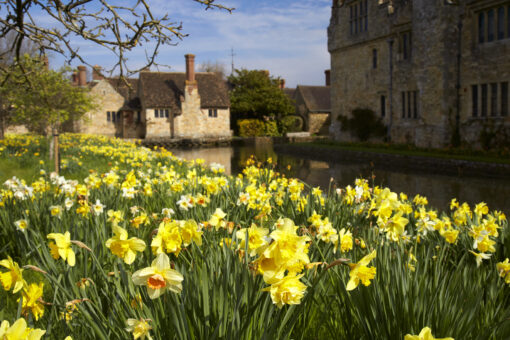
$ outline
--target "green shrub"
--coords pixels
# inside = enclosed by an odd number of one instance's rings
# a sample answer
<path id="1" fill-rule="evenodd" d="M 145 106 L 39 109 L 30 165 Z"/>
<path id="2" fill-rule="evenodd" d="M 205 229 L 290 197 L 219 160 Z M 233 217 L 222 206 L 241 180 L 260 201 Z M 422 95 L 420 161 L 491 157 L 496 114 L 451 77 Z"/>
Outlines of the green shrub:
<path id="1" fill-rule="evenodd" d="M 288 132 L 299 132 L 304 130 L 304 121 L 302 117 L 297 115 L 288 115 L 282 118 L 282 123 L 287 133 Z"/>
<path id="2" fill-rule="evenodd" d="M 386 132 L 386 127 L 382 122 L 381 118 L 377 117 L 373 111 L 369 109 L 365 109 L 357 108 L 352 111 L 352 118 L 348 118 L 344 116 L 339 116 L 338 119 L 342 124 L 342 131 L 349 131 L 352 135 L 356 137 L 361 141 L 367 141 L 371 137 L 383 137 Z"/>
<path id="3" fill-rule="evenodd" d="M 261 120 L 257 119 L 242 119 L 237 122 L 239 129 L 239 136 L 244 137 L 269 136 L 279 136 L 278 127 L 276 121 L 272 120 L 269 120 L 265 122 Z"/>
<path id="4" fill-rule="evenodd" d="M 279 136 L 280 134 L 278 131 L 277 121 L 271 120 L 270 121 L 264 122 L 264 127 L 265 135 L 268 136 Z"/>
<path id="5" fill-rule="evenodd" d="M 242 120 L 238 120 L 239 132 L 239 136 L 244 137 L 263 136 L 265 133 L 265 129 L 264 122 L 260 120 L 256 119 L 244 119 Z"/>

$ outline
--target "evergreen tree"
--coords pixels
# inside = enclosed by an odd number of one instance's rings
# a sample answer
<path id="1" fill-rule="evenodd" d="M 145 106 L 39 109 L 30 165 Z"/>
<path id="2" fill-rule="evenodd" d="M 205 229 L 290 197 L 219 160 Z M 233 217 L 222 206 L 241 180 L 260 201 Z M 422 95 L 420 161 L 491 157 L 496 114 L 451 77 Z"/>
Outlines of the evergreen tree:
<path id="1" fill-rule="evenodd" d="M 268 72 L 263 70 L 258 70 L 236 69 L 234 74 L 228 77 L 231 88 L 230 94 L 232 122 L 235 123 L 238 119 L 253 118 L 264 120 L 273 119 L 277 122 L 279 132 L 283 133 L 285 128 L 283 122 L 284 117 L 295 113 L 295 108 L 291 99 L 281 90 L 279 86 L 281 79 L 278 77 L 271 77 Z"/>

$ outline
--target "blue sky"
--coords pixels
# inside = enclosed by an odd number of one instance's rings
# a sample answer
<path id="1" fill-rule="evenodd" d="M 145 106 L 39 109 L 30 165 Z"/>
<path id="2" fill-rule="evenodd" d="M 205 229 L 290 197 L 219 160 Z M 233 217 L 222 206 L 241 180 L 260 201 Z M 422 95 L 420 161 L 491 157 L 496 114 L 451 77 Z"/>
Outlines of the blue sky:
<path id="1" fill-rule="evenodd" d="M 327 48 L 327 27 L 329 23 L 331 0 L 218 0 L 223 4 L 237 9 L 231 14 L 225 11 L 213 10 L 205 11 L 202 6 L 190 0 L 150 0 L 152 10 L 157 14 L 167 13 L 173 21 L 182 22 L 184 32 L 188 34 L 177 46 L 164 46 L 158 56 L 158 63 L 170 65 L 170 71 L 184 71 L 184 53 L 195 53 L 197 64 L 208 61 L 224 63 L 230 73 L 231 64 L 230 49 L 234 49 L 234 63 L 236 68 L 267 69 L 272 75 L 284 78 L 288 87 L 293 87 L 297 84 L 310 85 L 324 85 L 324 70 L 330 68 L 329 55 Z M 87 43 L 76 42 L 83 45 L 81 52 L 90 64 L 97 64 L 111 67 L 115 60 L 109 51 Z M 132 66 L 139 66 L 144 63 L 144 46 L 130 53 L 128 63 Z M 59 66 L 63 63 L 63 59 L 55 55 L 52 59 L 52 67 Z M 161 72 L 169 69 L 160 68 Z"/>

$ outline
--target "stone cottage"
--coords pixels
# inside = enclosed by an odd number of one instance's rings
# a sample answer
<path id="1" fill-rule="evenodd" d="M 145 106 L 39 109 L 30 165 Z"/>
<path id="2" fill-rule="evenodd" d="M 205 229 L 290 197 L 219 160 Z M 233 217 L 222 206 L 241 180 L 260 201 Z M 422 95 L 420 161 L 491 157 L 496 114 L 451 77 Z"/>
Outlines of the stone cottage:
<path id="1" fill-rule="evenodd" d="M 510 137 L 509 92 L 510 70 L 510 0 L 475 0 L 458 1 L 436 0 L 333 0 L 330 24 L 328 30 L 328 48 L 331 58 L 331 88 L 332 122 L 330 132 L 336 140 L 350 140 L 350 135 L 341 129 L 339 116 L 348 117 L 355 108 L 370 109 L 383 119 L 392 141 L 410 143 L 420 146 L 444 146 L 459 140 L 467 144 L 478 145 L 493 141 L 508 142 Z"/>
<path id="2" fill-rule="evenodd" d="M 75 124 L 74 130 L 78 132 L 107 135 L 128 138 L 204 138 L 211 137 L 218 138 L 231 136 L 230 125 L 230 104 L 226 82 L 215 73 L 209 72 L 194 73 L 194 55 L 188 54 L 186 58 L 186 72 L 154 72 L 142 71 L 137 79 L 127 79 L 127 83 L 117 78 L 104 78 L 101 74 L 99 67 L 94 67 L 91 83 L 86 81 L 86 70 L 85 66 L 79 66 L 73 80 L 78 86 L 90 86 L 90 93 L 98 100 L 98 108 L 93 112 L 87 113 L 82 121 Z"/>
<path id="3" fill-rule="evenodd" d="M 330 78 L 330 70 L 325 71 L 326 78 L 325 85 L 321 86 L 297 85 L 296 88 L 286 88 L 283 79 L 280 86 L 286 95 L 294 101 L 296 110 L 296 114 L 302 117 L 304 121 L 304 125 L 303 130 L 311 133 L 312 134 L 328 134 L 330 122 L 331 107 L 330 94 L 331 91 L 329 82 Z"/>

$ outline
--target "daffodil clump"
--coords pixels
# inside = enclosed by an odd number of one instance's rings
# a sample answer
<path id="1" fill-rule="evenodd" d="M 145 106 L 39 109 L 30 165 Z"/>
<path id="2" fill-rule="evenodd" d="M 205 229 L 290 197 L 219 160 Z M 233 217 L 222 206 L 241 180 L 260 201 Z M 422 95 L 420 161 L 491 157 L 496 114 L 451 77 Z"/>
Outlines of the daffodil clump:
<path id="1" fill-rule="evenodd" d="M 0 339 L 39 339 L 43 337 L 59 339 L 171 339 L 194 338 L 284 339 L 288 338 L 391 339 L 434 339 L 432 333 L 459 339 L 510 339 L 510 255 L 504 244 L 510 240 L 505 213 L 490 210 L 484 202 L 472 206 L 453 199 L 447 212 L 430 207 L 426 197 L 392 192 L 390 188 L 372 186 L 363 178 L 344 188 L 313 188 L 285 173 L 291 166 L 279 166 L 277 157 L 261 162 L 251 156 L 241 174 L 231 177 L 220 164 L 181 160 L 163 148 L 148 149 L 131 142 L 107 137 L 65 134 L 61 138 L 63 172 L 57 176 L 40 157 L 47 154 L 44 137 L 10 136 L 0 142 L 0 159 L 15 156 L 21 159 L 33 158 L 42 171 L 33 182 L 14 177 L 4 182 L 0 192 L 0 278 L 2 292 Z"/>

